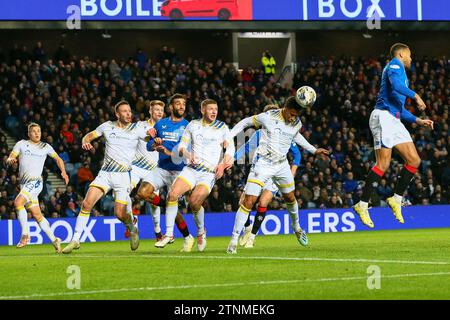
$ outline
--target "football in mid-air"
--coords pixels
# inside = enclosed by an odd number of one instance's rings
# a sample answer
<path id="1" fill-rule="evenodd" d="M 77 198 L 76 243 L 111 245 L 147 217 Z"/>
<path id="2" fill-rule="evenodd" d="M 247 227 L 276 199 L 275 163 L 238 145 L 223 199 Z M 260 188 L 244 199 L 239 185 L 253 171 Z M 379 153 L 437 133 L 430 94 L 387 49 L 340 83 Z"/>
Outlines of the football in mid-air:
<path id="1" fill-rule="evenodd" d="M 301 107 L 306 108 L 312 106 L 316 100 L 316 93 L 314 89 L 308 86 L 301 86 L 296 92 L 296 93 L 295 97 L 297 102 Z"/>

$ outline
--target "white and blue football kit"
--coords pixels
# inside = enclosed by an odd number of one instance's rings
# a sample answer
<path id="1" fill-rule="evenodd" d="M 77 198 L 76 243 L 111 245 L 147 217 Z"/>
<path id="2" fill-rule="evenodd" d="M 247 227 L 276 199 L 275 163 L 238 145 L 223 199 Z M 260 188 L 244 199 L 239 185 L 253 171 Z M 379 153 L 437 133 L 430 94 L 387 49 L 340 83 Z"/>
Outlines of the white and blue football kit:
<path id="1" fill-rule="evenodd" d="M 387 148 L 391 148 L 398 144 L 412 142 L 411 136 L 401 121 L 402 120 L 412 123 L 416 122 L 416 117 L 404 108 L 406 97 L 413 99 L 415 95 L 414 91 L 408 88 L 409 83 L 404 66 L 396 57 L 387 64 L 383 71 L 380 90 L 375 107 L 371 114 L 369 122 L 370 128 L 374 138 L 374 149 Z"/>
<path id="2" fill-rule="evenodd" d="M 250 162 L 252 163 L 252 167 L 256 162 L 257 158 L 252 151 L 255 151 L 259 145 L 261 134 L 261 129 L 255 132 L 246 143 L 241 146 L 236 152 L 234 158 L 237 162 L 238 161 L 243 158 L 247 155 L 251 157 Z M 288 153 L 293 157 L 292 165 L 299 166 L 301 162 L 301 153 L 296 143 L 292 143 Z M 263 190 L 268 190 L 274 194 L 279 191 L 277 186 L 273 182 L 273 180 L 269 180 L 264 186 Z"/>
<path id="3" fill-rule="evenodd" d="M 19 161 L 19 182 L 21 190 L 19 194 L 23 196 L 27 201 L 27 207 L 39 206 L 38 197 L 43 188 L 43 184 L 42 173 L 46 158 L 49 156 L 55 159 L 57 155 L 54 149 L 49 144 L 42 142 L 34 143 L 29 140 L 21 140 L 15 144 L 11 154 L 17 156 Z"/>

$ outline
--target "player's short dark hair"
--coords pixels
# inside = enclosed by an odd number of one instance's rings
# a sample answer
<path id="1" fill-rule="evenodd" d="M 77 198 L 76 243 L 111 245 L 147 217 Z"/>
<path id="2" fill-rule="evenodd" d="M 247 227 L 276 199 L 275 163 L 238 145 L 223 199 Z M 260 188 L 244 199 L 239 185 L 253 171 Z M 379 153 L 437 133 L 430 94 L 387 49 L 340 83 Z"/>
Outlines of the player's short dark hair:
<path id="1" fill-rule="evenodd" d="M 290 96 L 290 97 L 286 99 L 284 106 L 285 108 L 289 109 L 293 109 L 299 111 L 303 110 L 302 109 L 302 107 L 297 103 L 295 98 L 294 96 Z"/>
<path id="2" fill-rule="evenodd" d="M 217 106 L 217 102 L 215 100 L 211 99 L 206 99 L 202 101 L 201 104 L 201 108 L 203 108 L 210 104 L 216 104 Z"/>
<path id="3" fill-rule="evenodd" d="M 409 48 L 406 44 L 400 43 L 395 43 L 395 44 L 391 46 L 390 50 L 390 54 L 391 58 L 394 58 L 398 51 Z"/>
<path id="4" fill-rule="evenodd" d="M 185 96 L 182 94 L 177 93 L 173 95 L 169 98 L 169 105 L 173 105 L 173 102 L 177 99 L 182 99 L 186 100 Z"/>
<path id="5" fill-rule="evenodd" d="M 131 106 L 130 105 L 126 100 L 122 100 L 118 102 L 117 102 L 114 107 L 114 110 L 116 114 L 120 106 L 125 105 Z"/>

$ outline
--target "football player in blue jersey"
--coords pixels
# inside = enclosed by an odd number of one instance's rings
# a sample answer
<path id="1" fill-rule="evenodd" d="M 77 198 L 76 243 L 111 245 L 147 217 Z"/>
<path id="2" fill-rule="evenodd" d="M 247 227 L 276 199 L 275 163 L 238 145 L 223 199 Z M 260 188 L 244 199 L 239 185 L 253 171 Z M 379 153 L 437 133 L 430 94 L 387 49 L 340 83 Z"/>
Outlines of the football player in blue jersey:
<path id="1" fill-rule="evenodd" d="M 171 97 L 169 102 L 170 116 L 159 120 L 154 126 L 155 131 L 153 137 L 148 141 L 147 148 L 149 151 L 154 150 L 159 151 L 158 166 L 148 178 L 144 179 L 138 191 L 138 195 L 140 198 L 150 202 L 153 206 L 165 206 L 160 197 L 155 191 L 162 189 L 165 185 L 169 190 L 175 179 L 184 168 L 184 164 L 182 160 L 178 155 L 178 145 L 185 129 L 189 122 L 184 117 L 186 105 L 186 100 L 184 96 L 180 94 L 176 94 Z M 184 220 L 179 212 L 175 221 L 178 228 L 183 235 L 184 239 L 183 249 L 180 251 L 191 251 L 195 241 L 193 237 L 190 233 Z M 160 249 L 159 239 L 154 245 Z"/>
<path id="2" fill-rule="evenodd" d="M 387 198 L 387 202 L 399 223 L 404 223 L 401 209 L 402 197 L 419 166 L 421 161 L 411 137 L 401 120 L 433 129 L 433 120 L 418 118 L 405 109 L 406 98 L 410 98 L 416 102 L 419 110 L 424 111 L 426 106 L 421 97 L 408 87 L 409 83 L 405 70 L 411 67 L 412 60 L 410 47 L 401 43 L 397 43 L 392 46 L 390 51 L 391 59 L 383 70 L 379 95 L 375 107 L 370 116 L 369 124 L 374 140 L 374 146 L 376 158 L 376 163 L 368 173 L 361 199 L 353 208 L 360 217 L 362 222 L 372 229 L 374 224 L 369 215 L 368 204 L 375 187 L 383 177 L 384 173 L 389 167 L 394 147 L 404 160 L 405 164 L 401 171 L 392 197 Z"/>

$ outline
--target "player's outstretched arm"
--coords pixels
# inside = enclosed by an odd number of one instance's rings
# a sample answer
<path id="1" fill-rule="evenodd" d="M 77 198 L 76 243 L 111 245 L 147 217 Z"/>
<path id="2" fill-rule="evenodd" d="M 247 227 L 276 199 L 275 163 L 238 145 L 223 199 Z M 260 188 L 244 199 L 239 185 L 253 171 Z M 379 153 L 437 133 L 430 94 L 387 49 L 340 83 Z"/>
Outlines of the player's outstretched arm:
<path id="1" fill-rule="evenodd" d="M 329 151 L 325 149 L 321 148 L 316 148 L 312 145 L 299 133 L 297 133 L 297 134 L 294 138 L 294 142 L 309 152 L 316 155 L 324 154 L 325 155 L 329 155 Z"/>
<path id="2" fill-rule="evenodd" d="M 417 124 L 422 126 L 426 126 L 432 129 L 434 129 L 434 121 L 430 120 L 431 119 L 426 119 L 416 118 L 416 122 Z"/>
<path id="3" fill-rule="evenodd" d="M 64 180 L 66 185 L 69 183 L 69 178 L 66 172 L 64 162 L 58 155 L 56 155 L 53 157 L 56 162 L 57 165 L 61 172 L 61 175 Z"/>
<path id="4" fill-rule="evenodd" d="M 6 161 L 7 166 L 8 165 L 11 165 L 17 163 L 17 160 L 18 154 L 13 151 L 12 151 L 8 157 Z"/>
<path id="5" fill-rule="evenodd" d="M 232 138 L 233 138 L 248 127 L 257 126 L 259 125 L 257 118 L 257 116 L 253 116 L 245 118 L 236 124 L 230 132 L 231 139 Z"/>
<path id="6" fill-rule="evenodd" d="M 97 130 L 94 130 L 85 135 L 82 139 L 82 149 L 86 150 L 88 151 L 93 149 L 91 142 L 101 136 L 95 131 Z"/>

